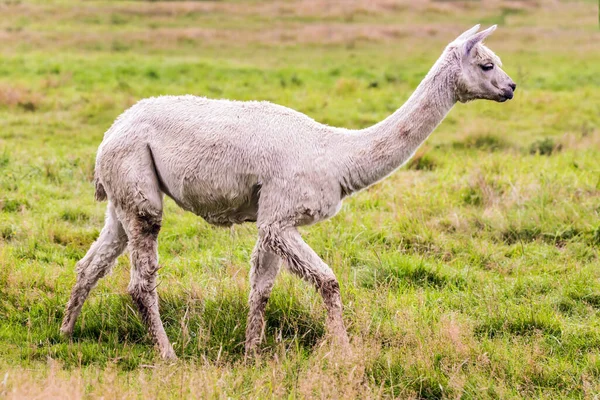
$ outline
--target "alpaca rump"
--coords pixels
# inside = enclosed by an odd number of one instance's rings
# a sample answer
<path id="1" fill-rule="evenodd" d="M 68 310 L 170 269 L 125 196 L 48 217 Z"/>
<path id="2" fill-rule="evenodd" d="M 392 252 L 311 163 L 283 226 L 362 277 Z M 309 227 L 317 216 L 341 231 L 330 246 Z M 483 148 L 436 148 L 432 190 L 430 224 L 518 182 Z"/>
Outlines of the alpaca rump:
<path id="1" fill-rule="evenodd" d="M 282 265 L 314 286 L 323 298 L 327 313 L 327 330 L 331 338 L 343 347 L 348 347 L 348 338 L 342 317 L 342 302 L 339 284 L 332 270 L 303 240 L 297 227 L 325 220 L 338 213 L 344 198 L 374 184 L 396 170 L 410 158 L 457 102 L 485 99 L 502 102 L 512 98 L 516 86 L 501 68 L 500 59 L 481 42 L 495 30 L 495 26 L 480 32 L 476 25 L 450 43 L 406 103 L 384 121 L 364 129 L 351 130 L 323 125 L 301 113 L 272 103 L 216 100 L 193 96 L 166 96 L 142 100 L 121 115 L 106 133 L 97 153 L 95 175 L 96 199 L 108 201 L 105 225 L 98 239 L 77 266 L 77 281 L 72 290 L 61 329 L 69 336 L 89 292 L 114 264 L 117 257 L 128 247 L 131 255 L 131 280 L 128 289 L 163 358 L 176 358 L 175 353 L 167 337 L 160 317 L 156 288 L 158 265 L 157 242 L 161 226 L 164 194 L 171 197 L 180 207 L 202 217 L 211 224 L 223 226 L 245 222 L 257 222 L 258 235 L 251 259 L 249 309 L 246 331 L 246 355 L 254 354 L 264 333 L 264 312 L 276 277 Z"/>

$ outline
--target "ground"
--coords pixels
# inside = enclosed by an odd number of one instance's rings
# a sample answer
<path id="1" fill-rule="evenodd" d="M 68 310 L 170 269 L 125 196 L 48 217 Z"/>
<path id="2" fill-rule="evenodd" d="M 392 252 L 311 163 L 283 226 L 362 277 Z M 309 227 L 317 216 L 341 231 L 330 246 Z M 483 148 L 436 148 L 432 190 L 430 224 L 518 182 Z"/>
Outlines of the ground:
<path id="1" fill-rule="evenodd" d="M 298 0 L 195 2 L 36 1 L 4 0 L 0 2 L 0 327 L 0 398 L 182 398 L 308 398 L 596 398 L 600 393 L 600 60 L 597 2 L 528 0 L 479 2 L 360 0 L 333 2 Z M 260 359 L 244 364 L 243 344 L 247 307 L 249 259 L 257 229 L 251 224 L 227 229 L 213 227 L 168 200 L 160 240 L 160 305 L 166 330 L 181 361 L 170 365 L 161 362 L 125 290 L 129 279 L 128 256 L 121 257 L 112 274 L 100 282 L 85 305 L 71 341 L 59 337 L 59 326 L 74 278 L 74 267 L 102 228 L 105 204 L 94 202 L 92 178 L 95 152 L 105 130 L 124 109 L 146 96 L 188 93 L 217 98 L 268 100 L 297 109 L 324 123 L 351 128 L 366 127 L 386 117 L 406 100 L 449 41 L 476 23 L 500 25 L 486 43 L 503 59 L 504 68 L 518 85 L 514 101 L 502 104 L 482 101 L 457 105 L 407 166 L 377 185 L 348 199 L 336 218 L 302 230 L 307 241 L 338 275 L 354 354 L 343 358 L 324 341 L 324 306 L 310 286 L 284 272 L 278 279 L 267 312 L 267 332 Z"/>

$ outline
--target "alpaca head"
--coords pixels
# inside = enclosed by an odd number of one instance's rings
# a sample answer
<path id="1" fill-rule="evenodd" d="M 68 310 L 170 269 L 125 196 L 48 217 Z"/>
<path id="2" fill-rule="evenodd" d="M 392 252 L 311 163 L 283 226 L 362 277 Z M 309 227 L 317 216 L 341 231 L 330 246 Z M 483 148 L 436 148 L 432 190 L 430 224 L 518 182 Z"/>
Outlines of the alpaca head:
<path id="1" fill-rule="evenodd" d="M 496 29 L 496 25 L 478 33 L 479 24 L 462 34 L 446 48 L 453 61 L 455 74 L 455 87 L 457 99 L 462 102 L 478 99 L 485 99 L 503 102 L 513 98 L 516 85 L 513 81 L 501 68 L 501 59 L 481 42 Z"/>

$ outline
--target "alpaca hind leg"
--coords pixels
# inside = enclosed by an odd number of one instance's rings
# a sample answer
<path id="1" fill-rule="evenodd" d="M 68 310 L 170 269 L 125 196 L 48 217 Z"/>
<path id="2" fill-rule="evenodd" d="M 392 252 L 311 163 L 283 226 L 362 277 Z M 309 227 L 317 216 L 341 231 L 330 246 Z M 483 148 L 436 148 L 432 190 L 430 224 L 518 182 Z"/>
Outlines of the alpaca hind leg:
<path id="1" fill-rule="evenodd" d="M 88 251 L 85 257 L 77 263 L 77 281 L 73 287 L 70 298 L 67 304 L 65 313 L 61 328 L 61 332 L 66 335 L 72 334 L 74 325 L 83 305 L 91 290 L 97 283 L 99 279 L 103 277 L 110 271 L 116 260 L 122 253 L 126 247 L 127 243 L 127 237 L 123 228 L 116 215 L 113 205 L 109 203 L 107 209 L 105 224 L 98 239 L 94 243 Z"/>
<path id="2" fill-rule="evenodd" d="M 131 259 L 131 277 L 128 290 L 141 315 L 142 320 L 146 325 L 163 359 L 177 359 L 175 353 L 165 331 L 160 317 L 157 290 L 157 272 L 159 268 L 157 246 L 157 239 L 161 224 L 161 218 L 160 214 L 151 215 L 146 212 L 143 216 L 138 213 L 127 213 L 120 219 L 124 222 L 129 240 L 129 247 Z"/>
<path id="3" fill-rule="evenodd" d="M 331 268 L 326 264 L 319 257 L 303 240 L 295 227 L 283 227 L 275 225 L 259 228 L 259 233 L 263 238 L 264 244 L 283 259 L 290 271 L 314 285 L 323 298 L 327 313 L 327 326 L 328 332 L 343 348 L 348 348 L 349 341 L 342 317 L 342 304 L 339 284 Z"/>
<path id="4" fill-rule="evenodd" d="M 161 225 L 163 208 L 163 194 L 160 187 L 156 166 L 149 147 L 132 139 L 127 147 L 110 142 L 104 146 L 98 156 L 96 166 L 97 176 L 109 199 L 114 203 L 118 219 L 122 224 L 127 236 L 131 263 L 131 275 L 128 291 L 163 358 L 168 359 L 176 358 L 172 347 L 166 335 L 159 313 L 158 295 L 156 290 L 158 265 L 157 240 Z M 140 131 L 148 128 L 141 125 L 132 129 Z"/>
<path id="5" fill-rule="evenodd" d="M 251 287 L 249 298 L 249 312 L 247 322 L 245 347 L 246 357 L 250 356 L 256 349 L 257 346 L 261 341 L 264 335 L 265 320 L 264 319 L 265 309 L 282 262 L 281 258 L 271 251 L 265 248 L 263 244 L 259 239 L 254 249 L 251 261 L 250 281 Z"/>

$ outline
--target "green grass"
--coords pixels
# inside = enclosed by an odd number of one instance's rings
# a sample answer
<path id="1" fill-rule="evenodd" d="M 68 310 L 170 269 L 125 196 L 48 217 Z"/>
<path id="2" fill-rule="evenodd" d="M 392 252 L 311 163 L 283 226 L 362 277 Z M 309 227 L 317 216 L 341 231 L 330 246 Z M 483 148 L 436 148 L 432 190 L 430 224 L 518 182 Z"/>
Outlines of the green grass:
<path id="1" fill-rule="evenodd" d="M 598 51 L 597 6 L 592 2 L 551 3 L 509 2 L 498 5 L 436 2 L 386 8 L 375 2 L 356 2 L 343 7 L 306 6 L 306 2 L 122 2 L 25 1 L 6 2 L 0 32 L 5 38 L 0 66 L 0 397 L 170 397 L 515 398 L 595 398 L 600 392 L 600 58 Z M 267 308 L 267 330 L 260 360 L 243 364 L 243 343 L 247 309 L 248 263 L 256 233 L 254 225 L 217 229 L 167 201 L 159 248 L 161 264 L 159 291 L 163 321 L 180 360 L 172 366 L 161 363 L 126 291 L 129 275 L 127 256 L 121 257 L 112 274 L 102 280 L 85 305 L 71 342 L 57 334 L 74 276 L 74 266 L 96 238 L 103 223 L 104 204 L 94 202 L 92 179 L 95 152 L 105 130 L 123 110 L 145 96 L 188 93 L 217 98 L 268 100 L 297 109 L 322 122 L 352 128 L 365 127 L 386 117 L 406 100 L 449 41 L 476 22 L 501 25 L 487 43 L 503 58 L 505 69 L 518 84 L 515 100 L 504 104 L 477 102 L 457 106 L 407 166 L 377 185 L 347 200 L 336 218 L 302 230 L 306 240 L 336 272 L 340 282 L 354 355 L 342 358 L 323 343 L 325 314 L 320 298 L 310 286 L 282 272 Z"/>

